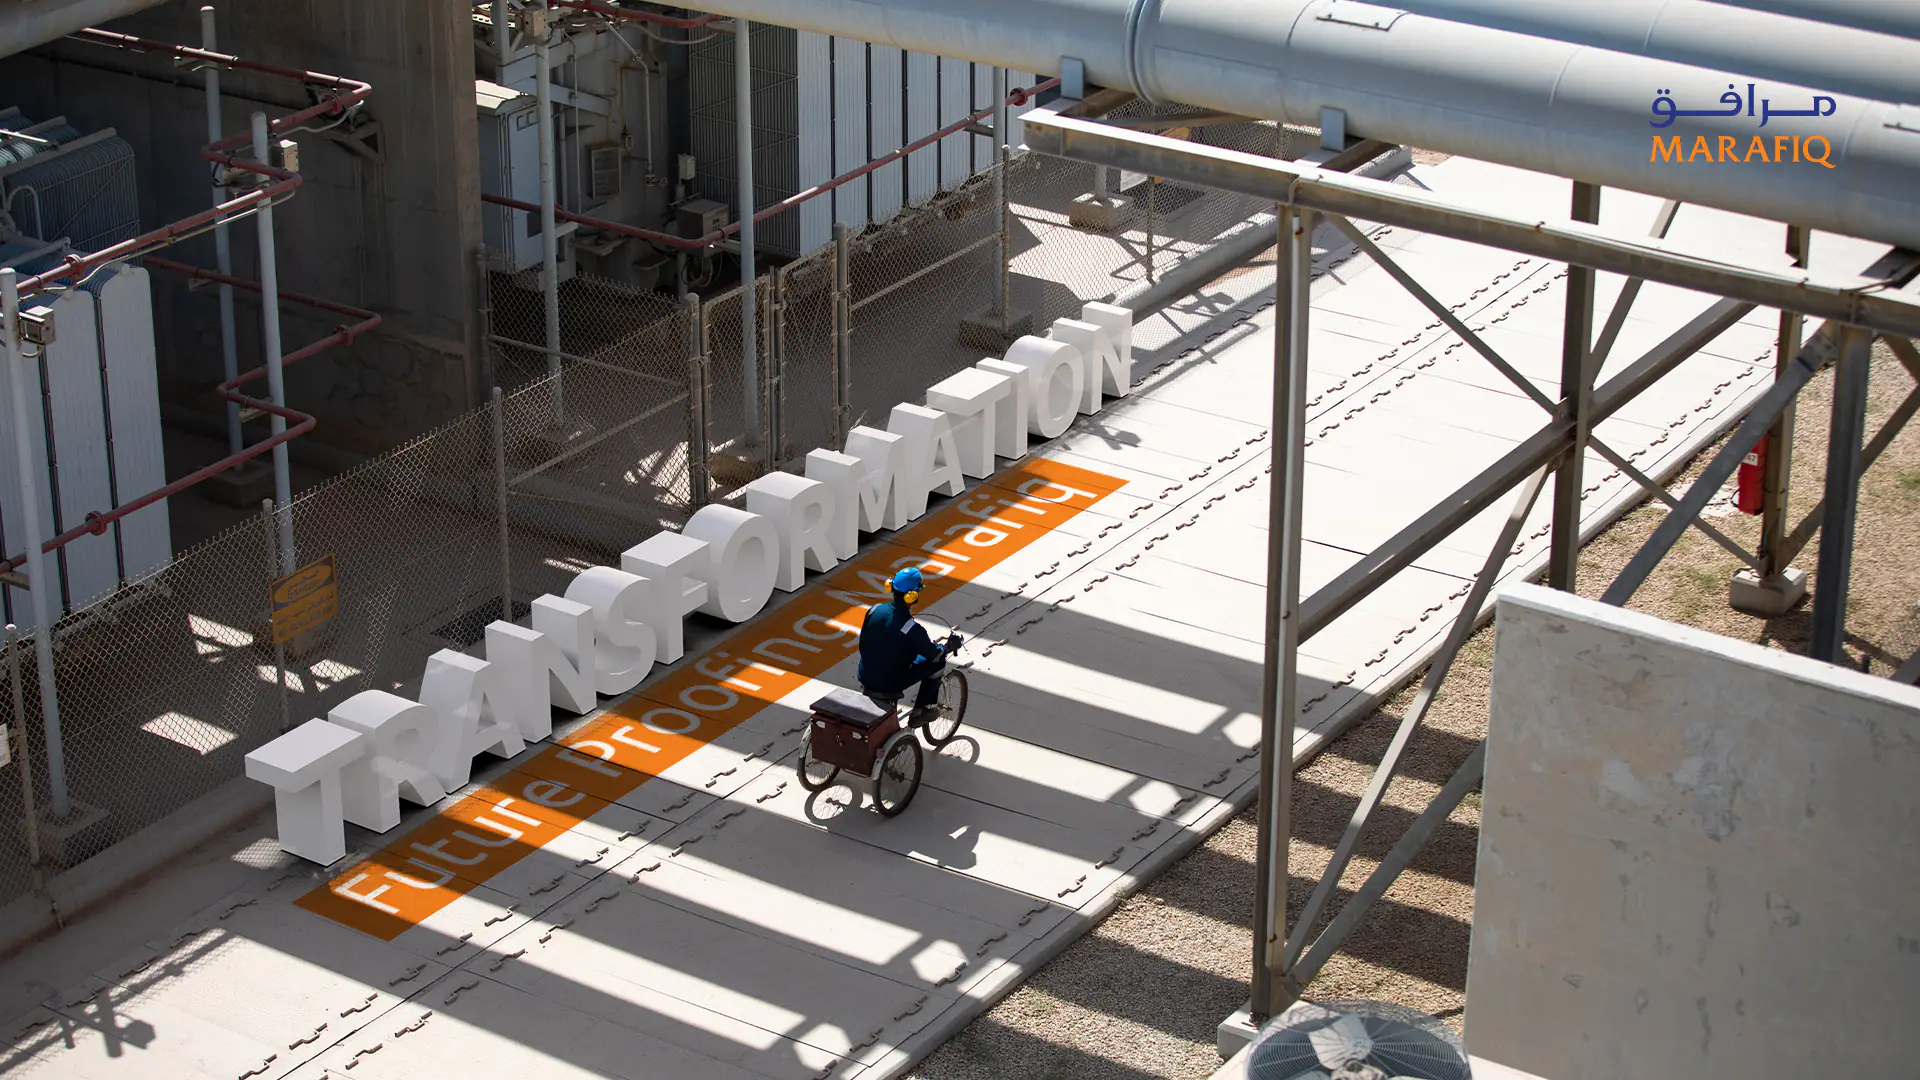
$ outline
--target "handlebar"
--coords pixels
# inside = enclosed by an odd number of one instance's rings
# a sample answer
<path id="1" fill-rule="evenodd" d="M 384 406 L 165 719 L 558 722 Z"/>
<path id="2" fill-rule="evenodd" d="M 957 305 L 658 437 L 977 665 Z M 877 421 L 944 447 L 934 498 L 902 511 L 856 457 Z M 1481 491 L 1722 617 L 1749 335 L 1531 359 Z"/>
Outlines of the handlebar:
<path id="1" fill-rule="evenodd" d="M 946 655 L 951 656 L 956 654 L 964 644 L 964 640 L 960 634 L 941 619 L 916 614 L 916 618 L 929 627 L 929 636 L 943 647 Z M 932 633 L 933 630 L 945 630 L 945 638 Z"/>

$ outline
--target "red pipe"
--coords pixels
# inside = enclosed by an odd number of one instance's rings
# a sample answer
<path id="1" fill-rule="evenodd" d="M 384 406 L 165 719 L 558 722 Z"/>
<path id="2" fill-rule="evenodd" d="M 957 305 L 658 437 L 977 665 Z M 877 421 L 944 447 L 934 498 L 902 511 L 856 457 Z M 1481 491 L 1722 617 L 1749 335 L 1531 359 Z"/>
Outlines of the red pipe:
<path id="1" fill-rule="evenodd" d="M 136 257 L 165 246 L 212 223 L 227 220 L 290 193 L 303 182 L 299 174 L 228 152 L 251 141 L 251 133 L 241 132 L 205 146 L 198 152 L 203 159 L 263 177 L 272 181 L 217 206 L 97 252 L 69 255 L 59 267 L 19 283 L 20 295 L 27 296 L 107 264 Z M 370 95 L 371 84 L 349 78 L 247 61 L 231 55 L 88 28 L 70 36 L 77 39 L 113 47 L 164 55 L 288 79 L 334 91 L 326 100 L 275 120 L 269 126 L 270 133 L 278 133 L 322 115 L 339 113 Z"/>
<path id="2" fill-rule="evenodd" d="M 568 8 L 633 21 L 639 21 L 681 29 L 697 29 L 725 19 L 722 15 L 708 14 L 690 18 L 668 16 L 615 6 L 590 0 L 547 0 L 550 8 Z"/>
<path id="3" fill-rule="evenodd" d="M 285 418 L 291 425 L 283 432 L 204 467 L 187 476 L 111 510 L 88 512 L 84 523 L 62 533 L 43 544 L 43 553 L 50 553 L 84 536 L 104 534 L 110 524 L 245 462 L 312 430 L 316 423 L 314 416 L 239 393 L 238 386 L 265 376 L 264 366 L 217 385 L 216 391 L 225 400 Z M 382 317 L 374 312 L 283 290 L 278 299 L 357 319 L 356 323 L 338 325 L 333 333 L 281 358 L 283 365 L 294 363 L 337 345 L 348 343 L 379 325 Z M 259 293 L 261 284 L 154 256 L 145 258 L 146 265 Z M 10 571 L 26 563 L 24 552 L 0 565 L 0 572 Z"/>
<path id="4" fill-rule="evenodd" d="M 28 296 L 112 262 L 136 258 L 169 245 L 207 225 L 231 219 L 290 193 L 303 182 L 298 174 L 228 152 L 251 141 L 251 133 L 239 133 L 209 144 L 198 151 L 202 159 L 267 178 L 273 181 L 212 208 L 94 253 L 69 255 L 58 268 L 18 283 L 19 294 Z M 324 100 L 271 122 L 269 133 L 278 133 L 322 115 L 341 113 L 370 94 L 372 85 L 360 80 L 244 60 L 236 56 L 88 28 L 69 36 L 107 46 L 157 54 L 287 79 L 335 92 Z M 67 530 L 43 544 L 42 552 L 50 553 L 82 537 L 105 534 L 108 525 L 309 432 L 316 424 L 314 416 L 238 393 L 237 386 L 264 376 L 264 368 L 250 371 L 215 388 L 223 399 L 291 421 L 284 431 L 110 511 L 87 513 L 86 524 Z M 281 358 L 283 365 L 304 359 L 334 345 L 349 342 L 381 323 L 376 313 L 299 294 L 280 291 L 279 299 L 358 319 L 355 324 L 337 326 L 333 334 Z M 261 285 L 157 257 L 148 257 L 149 265 L 260 292 Z M 14 570 L 27 561 L 24 553 L 0 563 L 0 573 Z"/>
<path id="5" fill-rule="evenodd" d="M 293 303 L 354 319 L 353 324 L 337 324 L 332 334 L 282 357 L 282 366 L 296 363 L 336 345 L 347 344 L 381 324 L 382 317 L 375 312 L 328 300 L 282 290 L 278 294 L 281 303 Z M 144 261 L 148 266 L 257 293 L 263 292 L 260 283 L 177 262 L 158 256 L 148 256 Z M 224 392 L 266 376 L 265 366 L 243 373 L 231 382 L 221 384 L 215 389 Z"/>
<path id="6" fill-rule="evenodd" d="M 997 111 L 997 105 L 965 118 L 844 174 L 788 197 L 755 214 L 753 221 L 758 223 L 784 212 L 967 128 Z M 683 250 L 695 250 L 713 245 L 738 232 L 740 224 L 735 222 L 702 237 L 690 239 L 671 234 L 555 209 L 556 219 L 581 224 L 615 234 L 633 237 Z M 1009 94 L 1006 103 L 1011 106 L 1023 105 L 1034 95 L 1058 85 L 1060 80 L 1054 77 L 1031 88 L 1017 88 Z M 502 196 L 482 193 L 483 202 L 527 212 L 540 213 L 541 206 Z"/>

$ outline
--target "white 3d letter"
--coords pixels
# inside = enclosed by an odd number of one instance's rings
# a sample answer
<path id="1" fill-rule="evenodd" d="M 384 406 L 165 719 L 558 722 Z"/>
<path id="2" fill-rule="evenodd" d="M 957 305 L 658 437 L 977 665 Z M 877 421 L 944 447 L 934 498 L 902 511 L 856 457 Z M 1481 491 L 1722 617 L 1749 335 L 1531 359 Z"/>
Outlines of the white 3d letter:
<path id="1" fill-rule="evenodd" d="M 611 697 L 629 692 L 647 677 L 656 659 L 658 634 L 647 616 L 649 597 L 658 591 L 650 580 L 619 569 L 601 566 L 582 571 L 567 588 L 566 599 L 584 605 L 592 611 L 595 636 L 593 663 L 595 690 Z"/>
<path id="2" fill-rule="evenodd" d="M 910 404 L 901 404 L 894 407 L 889 418 L 889 431 L 902 437 L 905 443 L 901 493 L 909 519 L 917 519 L 925 514 L 930 493 L 955 495 L 965 490 L 965 483 L 958 468 L 958 450 L 955 444 L 950 420 L 943 411 Z"/>
<path id="3" fill-rule="evenodd" d="M 999 417 L 1012 414 L 1012 406 L 996 409 L 996 404 L 1013 392 L 1013 379 L 1006 375 L 993 373 L 980 368 L 972 368 L 958 373 L 928 389 L 926 401 L 928 407 L 949 413 L 956 446 L 960 456 L 959 466 L 965 476 L 982 480 L 995 473 L 995 439 Z"/>
<path id="4" fill-rule="evenodd" d="M 1081 321 L 1101 327 L 1115 351 L 1098 359 L 1089 356 L 1086 373 L 1089 383 L 1099 376 L 1101 391 L 1108 398 L 1130 395 L 1133 376 L 1132 338 L 1133 326 L 1133 312 L 1127 308 L 1096 302 L 1089 302 L 1083 306 Z"/>
<path id="5" fill-rule="evenodd" d="M 680 533 L 663 531 L 624 552 L 621 557 L 621 570 L 645 578 L 654 586 L 643 610 L 645 620 L 654 628 L 658 643 L 658 660 L 663 663 L 672 663 L 684 656 L 684 617 L 699 608 L 708 600 L 709 591 L 706 579 L 711 553 L 707 543 Z"/>
<path id="6" fill-rule="evenodd" d="M 779 539 L 779 562 L 774 586 L 789 593 L 804 585 L 806 570 L 827 571 L 839 562 L 829 536 L 834 510 L 834 492 L 826 483 L 777 471 L 759 478 L 746 487 L 746 504 L 749 512 L 765 517 L 774 527 Z"/>
<path id="7" fill-rule="evenodd" d="M 861 510 L 860 481 L 861 460 L 835 451 L 817 449 L 808 453 L 805 463 L 805 472 L 808 479 L 824 484 L 831 491 L 832 507 L 826 539 L 836 559 L 850 559 L 857 554 Z"/>
<path id="8" fill-rule="evenodd" d="M 365 796 L 379 807 L 374 824 L 347 814 L 351 821 L 381 833 L 399 824 L 399 798 L 421 806 L 433 805 L 444 797 L 447 791 L 432 771 L 432 755 L 440 729 L 438 718 L 424 705 L 384 691 L 371 690 L 358 693 L 330 711 L 327 718 L 334 725 L 363 734 L 368 742 L 367 758 L 371 766 L 373 791 Z"/>
<path id="9" fill-rule="evenodd" d="M 512 720 L 513 704 L 500 677 L 502 672 L 492 664 L 453 650 L 443 649 L 429 657 L 422 680 L 421 703 L 436 713 L 440 723 L 440 735 L 433 752 L 433 772 L 450 793 L 462 787 L 470 780 L 473 756 L 489 751 L 503 757 L 512 757 L 524 750 L 524 741 Z"/>
<path id="10" fill-rule="evenodd" d="M 324 866 L 345 856 L 341 772 L 352 764 L 364 762 L 365 737 L 360 734 L 315 718 L 246 755 L 245 775 L 274 787 L 279 843 L 284 851 Z"/>
<path id="11" fill-rule="evenodd" d="M 1008 379 L 1011 401 L 1002 404 L 995 412 L 992 438 L 996 456 L 1008 458 L 1019 458 L 1027 453 L 1029 430 L 1029 416 L 1032 410 L 1033 391 L 1029 373 L 1025 368 L 996 359 L 986 359 L 975 364 L 974 370 Z"/>
<path id="12" fill-rule="evenodd" d="M 707 602 L 698 610 L 737 623 L 750 619 L 762 609 L 774 588 L 779 561 L 779 540 L 769 519 L 731 506 L 711 504 L 697 511 L 682 529 L 685 535 L 707 542 L 711 552 Z"/>
<path id="13" fill-rule="evenodd" d="M 526 741 L 538 742 L 552 733 L 552 709 L 556 704 L 577 715 L 591 712 L 597 705 L 593 659 L 597 638 L 590 606 L 546 594 L 532 604 L 532 629 L 497 619 L 485 628 L 486 658 L 500 669 L 515 704 L 513 719 Z"/>
<path id="14" fill-rule="evenodd" d="M 866 532 L 903 528 L 914 519 L 908 512 L 911 483 L 903 483 L 903 473 L 908 471 L 905 440 L 899 435 L 859 425 L 848 432 L 845 454 L 859 460 L 858 479 L 859 530 Z"/>
<path id="15" fill-rule="evenodd" d="M 1094 323 L 1069 319 L 1060 319 L 1054 323 L 1049 333 L 1050 339 L 1076 347 L 1082 358 L 1082 392 L 1078 409 L 1083 416 L 1100 412 L 1104 372 L 1108 382 L 1113 381 L 1112 369 L 1119 365 L 1119 351 L 1104 328 Z"/>
<path id="16" fill-rule="evenodd" d="M 1031 388 L 1029 430 L 1043 438 L 1053 438 L 1063 433 L 1074 420 L 1082 399 L 1085 375 L 1083 358 L 1080 350 L 1067 342 L 1040 338 L 1029 335 L 1016 340 L 1006 353 L 1005 363 L 1026 370 Z"/>

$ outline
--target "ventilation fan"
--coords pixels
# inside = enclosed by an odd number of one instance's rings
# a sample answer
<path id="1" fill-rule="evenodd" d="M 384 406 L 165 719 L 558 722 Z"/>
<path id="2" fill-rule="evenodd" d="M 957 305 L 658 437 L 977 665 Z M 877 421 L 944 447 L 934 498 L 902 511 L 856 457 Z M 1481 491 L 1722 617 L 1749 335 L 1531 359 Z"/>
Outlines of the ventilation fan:
<path id="1" fill-rule="evenodd" d="M 1248 1080 L 1471 1080 L 1464 1046 L 1446 1025 L 1412 1009 L 1377 1002 L 1361 1001 L 1318 1004 L 1302 1002 L 1275 1019 L 1251 1046 L 1247 1062 Z"/>

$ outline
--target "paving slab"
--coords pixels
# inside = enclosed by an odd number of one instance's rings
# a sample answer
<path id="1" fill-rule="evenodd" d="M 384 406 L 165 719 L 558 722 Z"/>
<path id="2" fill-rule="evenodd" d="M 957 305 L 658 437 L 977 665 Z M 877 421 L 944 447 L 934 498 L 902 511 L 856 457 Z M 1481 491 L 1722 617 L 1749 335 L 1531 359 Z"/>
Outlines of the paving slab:
<path id="1" fill-rule="evenodd" d="M 426 990 L 415 1003 L 396 1011 L 385 1024 L 346 1041 L 292 1080 L 370 1076 L 380 1080 L 432 1080 L 456 1076 L 468 1080 L 522 1080 L 527 1077 L 606 1078 L 645 1080 L 668 1076 L 693 1080 L 795 1080 L 820 1075 L 836 1060 L 835 1055 L 734 1024 L 712 1033 L 670 1016 L 663 1023 L 684 1041 L 671 1040 L 529 993 L 496 979 L 457 971 Z"/>
<path id="2" fill-rule="evenodd" d="M 982 728 L 963 726 L 955 739 L 931 761 L 924 783 L 954 794 L 1077 830 L 1102 835 L 1133 835 L 1140 830 L 1166 822 L 1181 826 L 1197 819 L 1191 790 Z"/>
<path id="3" fill-rule="evenodd" d="M 705 874 L 736 882 L 767 881 L 792 892 L 856 911 L 878 893 L 895 896 L 1009 931 L 1045 932 L 1072 911 L 1057 898 L 1045 899 L 921 859 L 901 859 L 893 851 L 841 830 L 828 829 L 808 819 L 805 805 L 833 795 L 831 791 L 809 796 L 787 772 L 786 778 L 763 777 L 746 793 L 751 811 L 729 821 L 720 833 L 699 832 L 700 842 L 682 847 L 673 860 Z M 631 879 L 654 859 L 634 860 L 622 865 L 619 872 Z M 798 804 L 789 812 L 763 812 L 770 803 Z"/>
<path id="4" fill-rule="evenodd" d="M 840 1056 L 921 996 L 921 989 L 830 958 L 816 951 L 704 916 L 630 888 L 608 889 L 593 912 L 572 904 L 508 937 L 491 950 L 497 959 L 481 958 L 469 966 L 500 982 L 630 1029 L 673 1040 L 689 1027 L 745 1026 L 737 1040 L 793 1040 Z"/>
<path id="5" fill-rule="evenodd" d="M 877 892 L 868 897 L 836 897 L 830 900 L 792 891 L 771 883 L 703 873 L 682 857 L 653 864 L 635 859 L 635 892 L 756 935 L 919 988 L 922 995 L 952 998 L 963 992 L 968 976 L 956 981 L 951 975 L 966 960 L 983 969 L 991 960 L 1011 955 L 1035 936 L 1022 928 L 1016 934 L 952 909 L 937 908 L 893 893 Z M 637 867 L 652 865 L 644 874 Z"/>

